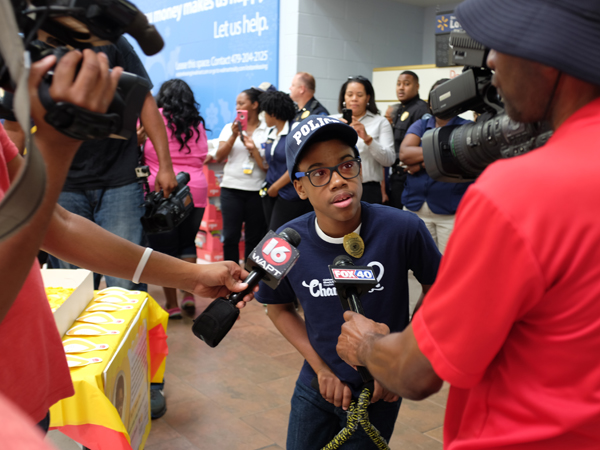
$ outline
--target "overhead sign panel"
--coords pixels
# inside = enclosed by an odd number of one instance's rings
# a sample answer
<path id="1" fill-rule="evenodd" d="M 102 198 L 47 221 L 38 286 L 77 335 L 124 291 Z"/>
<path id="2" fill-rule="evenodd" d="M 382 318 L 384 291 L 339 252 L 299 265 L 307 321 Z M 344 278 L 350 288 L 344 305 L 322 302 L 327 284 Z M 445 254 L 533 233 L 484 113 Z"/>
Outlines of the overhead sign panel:
<path id="1" fill-rule="evenodd" d="M 208 134 L 209 139 L 218 137 L 223 125 L 232 121 L 235 116 L 235 97 L 243 90 L 267 81 L 277 85 L 278 68 L 279 0 L 195 0 L 184 2 L 173 0 L 143 0 L 135 3 L 146 15 L 150 23 L 154 24 L 165 40 L 165 48 L 157 55 L 149 57 L 137 51 L 154 84 L 153 94 L 157 93 L 162 82 L 172 78 L 181 78 L 191 86 L 198 101 L 201 105 L 201 113 L 212 132 Z M 137 44 L 132 40 L 133 45 L 138 50 Z"/>

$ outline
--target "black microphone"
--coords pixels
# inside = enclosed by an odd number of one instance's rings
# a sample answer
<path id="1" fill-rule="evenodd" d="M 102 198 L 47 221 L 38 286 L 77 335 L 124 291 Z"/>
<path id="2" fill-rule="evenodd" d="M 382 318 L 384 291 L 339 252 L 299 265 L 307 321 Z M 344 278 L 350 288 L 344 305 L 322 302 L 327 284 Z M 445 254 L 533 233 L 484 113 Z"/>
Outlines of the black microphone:
<path id="1" fill-rule="evenodd" d="M 340 301 L 344 310 L 350 310 L 359 314 L 364 315 L 364 311 L 359 297 L 366 291 L 377 285 L 377 280 L 371 267 L 367 266 L 355 266 L 351 258 L 346 255 L 340 255 L 334 259 L 333 264 L 329 268 Z M 358 366 L 357 369 L 364 383 L 368 383 L 374 379 L 366 367 Z"/>
<path id="2" fill-rule="evenodd" d="M 150 25 L 146 17 L 139 9 L 132 20 L 132 22 L 123 30 L 132 36 L 138 43 L 145 54 L 150 56 L 159 52 L 164 46 L 164 42 L 161 36 L 153 25 Z"/>
<path id="3" fill-rule="evenodd" d="M 239 315 L 239 310 L 236 306 L 238 302 L 242 300 L 244 296 L 252 292 L 254 288 L 261 280 L 274 290 L 289 272 L 300 256 L 297 247 L 301 240 L 299 233 L 291 228 L 286 228 L 279 235 L 270 230 L 249 256 L 245 268 L 250 272 L 244 282 L 248 283 L 248 287 L 240 292 L 230 294 L 228 298 L 219 297 L 215 300 L 195 319 L 192 329 L 195 335 L 212 347 L 216 347 L 233 326 Z"/>

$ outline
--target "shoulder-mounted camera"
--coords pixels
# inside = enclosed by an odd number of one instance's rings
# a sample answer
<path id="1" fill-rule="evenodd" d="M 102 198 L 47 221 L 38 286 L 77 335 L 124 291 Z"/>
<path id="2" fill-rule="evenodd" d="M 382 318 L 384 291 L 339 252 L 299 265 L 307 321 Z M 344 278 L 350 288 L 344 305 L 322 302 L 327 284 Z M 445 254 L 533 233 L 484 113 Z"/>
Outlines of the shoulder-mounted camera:
<path id="1" fill-rule="evenodd" d="M 547 123 L 538 122 L 529 124 L 516 122 L 509 118 L 495 88 L 492 84 L 493 73 L 487 66 L 486 61 L 489 49 L 468 36 L 464 31 L 453 31 L 450 36 L 451 63 L 465 66 L 462 74 L 442 84 L 431 92 L 430 102 L 433 115 L 442 119 L 450 119 L 461 113 L 471 110 L 479 114 L 476 122 L 458 126 L 446 126 L 427 131 L 422 138 L 423 155 L 427 173 L 435 180 L 449 182 L 466 182 L 474 180 L 490 164 L 499 159 L 517 156 L 528 152 L 545 144 L 552 134 L 550 127 Z"/>

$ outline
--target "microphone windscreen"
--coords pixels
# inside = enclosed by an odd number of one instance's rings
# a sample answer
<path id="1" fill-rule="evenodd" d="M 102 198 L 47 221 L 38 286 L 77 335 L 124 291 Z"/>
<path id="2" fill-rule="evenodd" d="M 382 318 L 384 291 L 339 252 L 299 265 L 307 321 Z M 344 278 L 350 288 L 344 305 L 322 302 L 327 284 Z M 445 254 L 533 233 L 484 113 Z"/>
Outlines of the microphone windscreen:
<path id="1" fill-rule="evenodd" d="M 149 24 L 145 15 L 139 10 L 134 19 L 124 31 L 131 35 L 137 42 L 146 55 L 150 56 L 159 52 L 164 47 L 164 42 L 161 36 L 153 25 Z"/>
<path id="2" fill-rule="evenodd" d="M 338 267 L 349 266 L 353 266 L 354 264 L 353 260 L 347 255 L 340 255 L 335 258 L 333 262 L 333 266 Z"/>
<path id="3" fill-rule="evenodd" d="M 292 246 L 296 247 L 300 244 L 301 240 L 301 236 L 300 235 L 297 231 L 292 228 L 288 227 L 283 230 L 283 231 L 279 233 L 279 235 L 288 241 Z"/>

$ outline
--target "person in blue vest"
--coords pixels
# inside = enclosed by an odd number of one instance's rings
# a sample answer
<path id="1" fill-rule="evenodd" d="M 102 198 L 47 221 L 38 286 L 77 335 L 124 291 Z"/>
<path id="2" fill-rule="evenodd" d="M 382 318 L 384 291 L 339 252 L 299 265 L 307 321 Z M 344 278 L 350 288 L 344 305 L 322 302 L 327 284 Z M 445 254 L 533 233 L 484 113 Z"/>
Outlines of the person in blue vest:
<path id="1" fill-rule="evenodd" d="M 268 315 L 281 333 L 305 358 L 292 399 L 286 449 L 299 450 L 322 448 L 346 425 L 347 411 L 352 397 L 358 395 L 363 383 L 357 371 L 340 359 L 335 350 L 340 329 L 343 323 L 343 310 L 328 268 L 337 256 L 351 254 L 356 265 L 372 267 L 379 284 L 361 297 L 366 316 L 385 323 L 390 329 L 402 330 L 409 324 L 408 270 L 412 270 L 426 293 L 435 279 L 441 256 L 424 224 L 417 216 L 395 208 L 360 201 L 363 192 L 361 162 L 357 147 L 358 135 L 354 129 L 338 119 L 313 115 L 304 120 L 287 135 L 286 142 L 287 168 L 294 187 L 300 198 L 309 200 L 315 210 L 283 225 L 294 229 L 301 235 L 300 257 L 293 268 L 275 291 L 263 285 L 255 295 L 259 302 L 267 304 Z M 390 439 L 402 400 L 376 383 L 372 400 L 368 410 L 370 420 L 386 440 Z M 360 427 L 343 446 L 344 450 L 378 448 Z M 298 314 L 293 303 L 297 298 L 303 309 L 304 319 Z M 318 381 L 318 389 L 310 385 L 315 377 Z"/>
<path id="2" fill-rule="evenodd" d="M 265 184 L 261 192 L 266 221 L 270 229 L 274 231 L 287 222 L 312 210 L 309 200 L 301 200 L 294 188 L 289 175 L 286 164 L 285 142 L 295 115 L 295 105 L 288 94 L 280 91 L 269 91 L 260 96 L 260 106 L 265 115 L 265 121 L 268 127 L 272 127 L 265 143 L 265 157 L 268 167 Z"/>
<path id="3" fill-rule="evenodd" d="M 412 124 L 407 131 L 406 135 L 400 146 L 400 161 L 406 165 L 407 178 L 404 190 L 402 194 L 402 202 L 404 209 L 415 213 L 424 221 L 440 251 L 443 254 L 454 226 L 455 216 L 458 205 L 466 190 L 473 183 L 447 183 L 434 180 L 426 173 L 421 144 L 422 137 L 427 130 L 443 126 L 462 125 L 471 122 L 457 116 L 447 121 L 434 116 L 428 115 Z M 449 79 L 440 79 L 432 86 L 431 91 Z"/>

